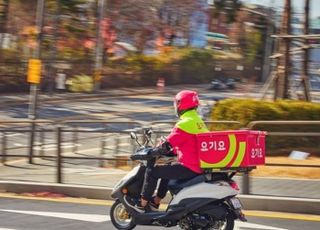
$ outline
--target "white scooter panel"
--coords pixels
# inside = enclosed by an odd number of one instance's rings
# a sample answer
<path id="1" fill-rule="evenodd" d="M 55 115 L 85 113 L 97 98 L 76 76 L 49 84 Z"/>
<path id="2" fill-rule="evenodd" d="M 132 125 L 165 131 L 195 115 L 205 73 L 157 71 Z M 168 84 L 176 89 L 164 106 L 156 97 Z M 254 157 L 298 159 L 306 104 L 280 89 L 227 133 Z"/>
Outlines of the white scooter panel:
<path id="1" fill-rule="evenodd" d="M 229 196 L 233 196 L 238 194 L 238 192 L 230 187 L 222 184 L 217 183 L 213 184 L 203 182 L 198 184 L 197 184 L 184 188 L 177 194 L 174 197 L 170 204 L 170 205 L 174 205 L 178 204 L 181 200 L 189 198 L 202 198 L 221 199 Z"/>

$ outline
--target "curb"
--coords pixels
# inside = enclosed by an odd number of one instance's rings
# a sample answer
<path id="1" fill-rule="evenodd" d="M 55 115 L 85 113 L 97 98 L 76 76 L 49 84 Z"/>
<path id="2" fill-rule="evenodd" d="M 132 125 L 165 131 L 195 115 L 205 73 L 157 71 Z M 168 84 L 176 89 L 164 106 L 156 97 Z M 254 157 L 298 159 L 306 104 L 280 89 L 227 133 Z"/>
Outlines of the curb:
<path id="1" fill-rule="evenodd" d="M 73 197 L 78 197 L 92 199 L 112 200 L 111 196 L 112 188 L 97 186 L 76 185 L 52 183 L 36 183 L 22 182 L 4 181 L 0 181 L 0 192 L 7 192 L 19 193 L 32 192 L 47 192 L 58 193 Z M 283 197 L 248 195 L 238 195 L 242 203 L 246 210 L 271 211 L 277 212 L 298 213 L 320 215 L 320 199 L 295 198 Z M 171 198 L 167 196 L 164 201 L 164 203 L 168 203 Z"/>
<path id="2" fill-rule="evenodd" d="M 248 195 L 238 195 L 245 208 L 249 210 L 268 211 L 280 212 L 297 213 L 311 214 L 316 215 L 320 215 L 320 199 L 297 198 L 289 197 L 268 196 Z"/>

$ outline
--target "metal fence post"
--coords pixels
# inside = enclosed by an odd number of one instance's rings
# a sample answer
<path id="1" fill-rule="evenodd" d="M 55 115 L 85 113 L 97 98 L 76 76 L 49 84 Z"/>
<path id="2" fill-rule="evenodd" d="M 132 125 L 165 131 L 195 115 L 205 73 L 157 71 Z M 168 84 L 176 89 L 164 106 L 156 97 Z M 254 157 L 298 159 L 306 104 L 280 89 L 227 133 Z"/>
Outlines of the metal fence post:
<path id="1" fill-rule="evenodd" d="M 57 183 L 62 183 L 62 155 L 61 157 L 62 150 L 61 146 L 62 138 L 62 127 L 58 126 L 57 129 L 57 163 L 56 161 L 57 167 L 57 173 L 56 175 Z"/>
<path id="2" fill-rule="evenodd" d="M 115 143 L 114 156 L 115 158 L 117 156 L 119 151 L 120 138 L 118 135 L 115 139 Z"/>
<path id="3" fill-rule="evenodd" d="M 119 150 L 120 138 L 118 135 L 115 140 L 115 144 L 114 157 L 113 155 L 114 159 L 114 167 L 117 167 L 119 159 L 118 158 Z"/>
<path id="4" fill-rule="evenodd" d="M 76 154 L 77 154 L 78 148 L 78 128 L 76 127 L 74 127 L 73 138 L 72 137 L 73 141 L 73 153 Z"/>
<path id="5" fill-rule="evenodd" d="M 28 159 L 29 164 L 32 164 L 33 162 L 34 145 L 35 139 L 35 137 L 36 125 L 35 121 L 31 123 L 30 137 L 29 142 L 29 161 Z"/>
<path id="6" fill-rule="evenodd" d="M 135 150 L 134 145 L 134 140 L 130 137 L 128 137 L 129 146 L 128 149 L 129 155 L 132 155 L 133 154 Z M 134 165 L 132 160 L 129 158 L 128 163 L 128 164 L 132 169 Z"/>
<path id="7" fill-rule="evenodd" d="M 102 158 L 105 154 L 105 148 L 106 142 L 105 137 L 104 135 L 101 139 L 101 150 L 100 154 Z M 104 167 L 104 160 L 99 160 L 99 167 Z"/>
<path id="8" fill-rule="evenodd" d="M 4 164 L 6 161 L 6 135 L 4 131 L 2 134 L 2 156 L 3 154 L 1 162 Z"/>
<path id="9" fill-rule="evenodd" d="M 45 141 L 45 132 L 44 130 L 46 129 L 41 128 L 40 133 L 40 156 L 44 156 L 44 151 L 45 153 L 44 149 Z"/>
<path id="10" fill-rule="evenodd" d="M 250 181 L 249 172 L 244 172 L 242 178 L 242 188 L 243 194 L 247 195 L 250 194 Z"/>

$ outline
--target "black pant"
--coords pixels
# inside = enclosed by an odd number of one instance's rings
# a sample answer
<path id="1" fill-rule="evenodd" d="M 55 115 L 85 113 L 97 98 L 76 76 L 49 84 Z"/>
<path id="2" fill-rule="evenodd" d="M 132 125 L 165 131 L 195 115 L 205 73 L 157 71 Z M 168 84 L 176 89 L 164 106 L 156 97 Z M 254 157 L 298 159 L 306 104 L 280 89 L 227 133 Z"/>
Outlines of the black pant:
<path id="1" fill-rule="evenodd" d="M 200 175 L 185 167 L 178 163 L 174 163 L 176 164 L 158 165 L 157 165 L 152 168 L 147 168 L 145 175 L 144 182 L 141 195 L 143 199 L 150 201 L 157 185 L 158 178 L 159 179 L 161 179 L 157 194 L 158 197 L 163 198 L 165 197 L 168 190 L 168 183 L 170 179 L 190 179 L 198 175 Z"/>

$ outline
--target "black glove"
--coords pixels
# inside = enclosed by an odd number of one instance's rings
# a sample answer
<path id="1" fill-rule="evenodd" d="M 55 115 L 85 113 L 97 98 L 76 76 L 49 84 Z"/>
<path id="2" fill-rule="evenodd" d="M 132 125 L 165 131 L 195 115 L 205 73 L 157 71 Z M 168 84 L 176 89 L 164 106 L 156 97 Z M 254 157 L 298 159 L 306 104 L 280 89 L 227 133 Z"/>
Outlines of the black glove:
<path id="1" fill-rule="evenodd" d="M 160 147 L 156 147 L 154 148 L 151 150 L 150 150 L 149 154 L 153 156 L 156 156 L 154 155 L 159 156 L 166 154 L 165 153 L 165 151 Z"/>
<path id="2" fill-rule="evenodd" d="M 132 155 L 129 157 L 133 160 L 147 160 L 153 157 L 152 156 L 150 153 L 153 149 L 151 148 L 141 148 L 139 149 Z"/>
<path id="3" fill-rule="evenodd" d="M 165 156 L 170 156 L 174 155 L 173 153 L 173 149 L 169 142 L 165 141 L 167 142 L 164 142 L 160 145 L 157 147 L 153 148 L 150 152 L 150 154 L 154 155 Z"/>

